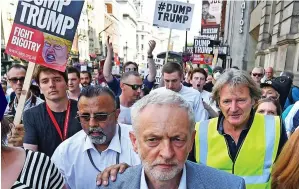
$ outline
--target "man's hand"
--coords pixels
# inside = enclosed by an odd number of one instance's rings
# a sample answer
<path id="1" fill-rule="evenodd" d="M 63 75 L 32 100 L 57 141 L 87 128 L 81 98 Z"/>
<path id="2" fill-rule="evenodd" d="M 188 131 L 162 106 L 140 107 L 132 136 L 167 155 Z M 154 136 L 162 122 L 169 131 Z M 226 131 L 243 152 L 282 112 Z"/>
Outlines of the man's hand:
<path id="1" fill-rule="evenodd" d="M 113 46 L 111 41 L 110 40 L 110 36 L 108 36 L 107 39 L 106 43 L 107 45 L 107 51 L 110 53 L 114 52 L 113 51 Z"/>
<path id="2" fill-rule="evenodd" d="M 157 43 L 153 40 L 151 40 L 147 43 L 149 44 L 149 48 L 147 52 L 148 54 L 148 56 L 152 56 L 152 53 L 155 48 L 156 44 Z"/>
<path id="3" fill-rule="evenodd" d="M 102 185 L 107 186 L 109 183 L 109 178 L 110 176 L 110 180 L 114 182 L 116 180 L 117 174 L 118 173 L 123 173 L 129 166 L 129 165 L 125 163 L 120 163 L 122 164 L 113 165 L 109 167 L 108 167 L 102 172 L 98 174 L 96 179 L 96 183 L 98 186 L 104 184 Z"/>
<path id="4" fill-rule="evenodd" d="M 12 128 L 12 130 L 11 134 L 8 135 L 8 142 L 9 146 L 19 147 L 23 146 L 23 141 L 25 132 L 24 127 L 24 125 L 23 124 L 19 124 Z"/>

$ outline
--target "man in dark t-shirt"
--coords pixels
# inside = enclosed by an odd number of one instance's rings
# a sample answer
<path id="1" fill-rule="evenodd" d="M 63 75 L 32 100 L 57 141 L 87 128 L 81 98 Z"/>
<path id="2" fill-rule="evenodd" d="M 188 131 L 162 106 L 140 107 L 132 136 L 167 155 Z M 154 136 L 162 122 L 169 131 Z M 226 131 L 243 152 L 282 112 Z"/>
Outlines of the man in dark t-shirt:
<path id="1" fill-rule="evenodd" d="M 67 96 L 67 77 L 66 73 L 61 72 L 40 66 L 37 69 L 34 77 L 45 97 L 46 102 L 39 105 L 26 111 L 25 112 L 23 118 L 25 131 L 24 142 L 24 148 L 42 152 L 51 157 L 55 150 L 61 142 L 72 136 L 82 129 L 80 123 L 76 120 L 77 106 L 77 102 L 73 100 L 69 100 Z"/>
<path id="2" fill-rule="evenodd" d="M 46 102 L 41 104 L 24 112 L 24 122 L 26 133 L 24 139 L 24 143 L 33 144 L 38 145 L 38 151 L 42 152 L 51 157 L 55 150 L 62 141 L 47 111 L 46 106 Z M 67 138 L 69 138 L 82 129 L 82 128 L 78 120 L 75 118 L 78 110 L 77 107 L 77 101 L 73 100 L 70 100 L 70 113 L 67 134 Z M 62 132 L 63 130 L 64 123 L 67 111 L 61 112 L 56 112 L 52 111 L 53 114 Z"/>

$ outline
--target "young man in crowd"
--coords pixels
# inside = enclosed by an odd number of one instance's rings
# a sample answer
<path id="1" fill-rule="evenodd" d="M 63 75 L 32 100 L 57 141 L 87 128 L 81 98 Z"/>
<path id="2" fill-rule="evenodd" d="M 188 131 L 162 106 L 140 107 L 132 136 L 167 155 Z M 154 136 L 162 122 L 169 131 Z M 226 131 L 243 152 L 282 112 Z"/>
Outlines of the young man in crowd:
<path id="1" fill-rule="evenodd" d="M 178 93 L 182 95 L 184 99 L 189 102 L 194 111 L 196 121 L 202 121 L 208 119 L 209 116 L 207 111 L 205 110 L 200 92 L 192 88 L 184 86 L 181 82 L 183 79 L 183 70 L 181 65 L 177 63 L 173 62 L 169 62 L 165 64 L 164 65 L 162 69 L 162 74 L 164 81 L 165 87 L 162 87 L 155 90 L 160 90 L 169 89 Z"/>
<path id="2" fill-rule="evenodd" d="M 204 69 L 200 68 L 195 68 L 191 73 L 191 83 L 193 88 L 201 93 L 202 101 L 203 99 L 203 104 L 206 110 L 208 111 L 209 115 L 210 118 L 217 117 L 218 115 L 218 109 L 215 102 L 212 102 L 211 95 L 211 93 L 205 90 L 203 90 L 203 88 L 206 82 L 207 74 Z"/>
<path id="3" fill-rule="evenodd" d="M 91 73 L 87 71 L 81 71 L 80 75 L 80 79 L 82 87 L 86 87 L 91 85 L 92 79 Z"/>
<path id="4" fill-rule="evenodd" d="M 25 129 L 24 148 L 42 152 L 51 157 L 58 145 L 63 141 L 72 136 L 76 133 L 81 130 L 81 126 L 77 119 L 75 118 L 77 113 L 77 101 L 72 100 L 67 98 L 67 83 L 68 81 L 66 72 L 60 72 L 40 65 L 36 70 L 34 78 L 45 97 L 46 101 L 45 102 L 24 112 L 24 125 Z"/>
<path id="5" fill-rule="evenodd" d="M 58 168 L 65 178 L 65 182 L 69 188 L 91 189 L 96 187 L 95 179 L 97 174 L 105 169 L 105 168 L 115 164 L 126 163 L 131 166 L 140 164 L 140 160 L 138 156 L 134 151 L 129 136 L 129 131 L 131 131 L 131 126 L 123 125 L 119 125 L 117 122 L 119 111 L 114 93 L 107 87 L 95 86 L 87 86 L 89 87 L 83 88 L 78 103 L 78 110 L 77 117 L 80 121 L 83 130 L 82 130 L 58 146 L 53 155 L 52 160 Z"/>
<path id="6" fill-rule="evenodd" d="M 72 99 L 77 101 L 81 91 L 80 86 L 80 73 L 76 68 L 72 67 L 71 67 L 67 69 L 68 77 L 68 95 L 69 99 Z"/>
<path id="7" fill-rule="evenodd" d="M 112 44 L 109 40 L 108 36 L 107 43 L 107 55 L 104 66 L 103 73 L 106 81 L 108 85 L 116 95 L 118 97 L 121 93 L 120 81 L 115 77 L 112 74 L 112 67 L 113 49 Z M 153 59 L 153 55 L 152 53 L 155 48 L 156 44 L 156 42 L 152 40 L 150 41 L 149 42 L 149 48 L 147 52 L 148 56 L 148 63 L 149 75 L 147 75 L 143 81 L 143 83 L 150 91 L 153 87 L 155 82 L 156 72 L 156 68 L 155 63 Z M 123 73 L 130 71 L 133 71 L 138 72 L 138 66 L 136 63 L 132 62 L 129 61 L 124 64 L 123 69 Z"/>

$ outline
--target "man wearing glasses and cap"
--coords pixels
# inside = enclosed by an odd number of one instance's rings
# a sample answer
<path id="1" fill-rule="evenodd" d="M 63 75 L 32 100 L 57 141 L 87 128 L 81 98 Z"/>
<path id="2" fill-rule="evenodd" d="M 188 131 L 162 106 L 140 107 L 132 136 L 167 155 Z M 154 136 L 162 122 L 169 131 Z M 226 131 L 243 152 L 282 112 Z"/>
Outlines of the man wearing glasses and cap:
<path id="1" fill-rule="evenodd" d="M 73 136 L 59 145 L 52 156 L 52 160 L 63 175 L 68 188 L 75 188 L 86 189 L 95 188 L 96 184 L 95 176 L 106 168 L 112 165 L 123 163 L 125 163 L 132 166 L 140 164 L 140 160 L 138 156 L 134 151 L 129 136 L 129 131 L 131 131 L 131 127 L 126 125 L 119 125 L 117 121 L 120 110 L 118 109 L 115 95 L 109 88 L 98 86 L 88 86 L 82 90 L 79 98 L 77 118 L 80 122 L 83 129 Z"/>

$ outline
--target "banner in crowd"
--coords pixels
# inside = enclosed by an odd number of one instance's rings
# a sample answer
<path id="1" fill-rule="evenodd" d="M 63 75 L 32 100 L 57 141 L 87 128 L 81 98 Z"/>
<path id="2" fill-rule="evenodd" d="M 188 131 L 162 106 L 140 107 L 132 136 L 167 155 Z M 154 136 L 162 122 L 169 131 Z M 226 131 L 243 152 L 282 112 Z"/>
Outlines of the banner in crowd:
<path id="1" fill-rule="evenodd" d="M 186 30 L 190 30 L 194 8 L 194 4 L 185 3 L 181 2 L 173 1 L 156 1 L 156 3 L 154 15 L 153 25 L 159 27 L 163 27 L 171 29 Z"/>
<path id="2" fill-rule="evenodd" d="M 24 0 L 18 2 L 16 14 L 6 49 L 6 53 L 16 57 L 48 67 L 54 69 L 61 71 L 65 71 L 66 66 L 74 37 L 80 16 L 84 1 L 70 0 L 51 0 L 47 1 L 33 0 Z"/>
<path id="3" fill-rule="evenodd" d="M 207 37 L 213 40 L 218 40 L 219 38 L 219 31 L 221 19 L 221 14 L 222 0 L 203 0 L 202 3 L 202 12 L 201 29 L 201 33 L 202 37 Z"/>
<path id="4" fill-rule="evenodd" d="M 212 65 L 213 57 L 213 53 L 214 41 L 209 39 L 203 38 L 196 38 L 194 39 L 193 50 L 193 59 L 192 63 L 197 64 L 203 64 Z"/>

